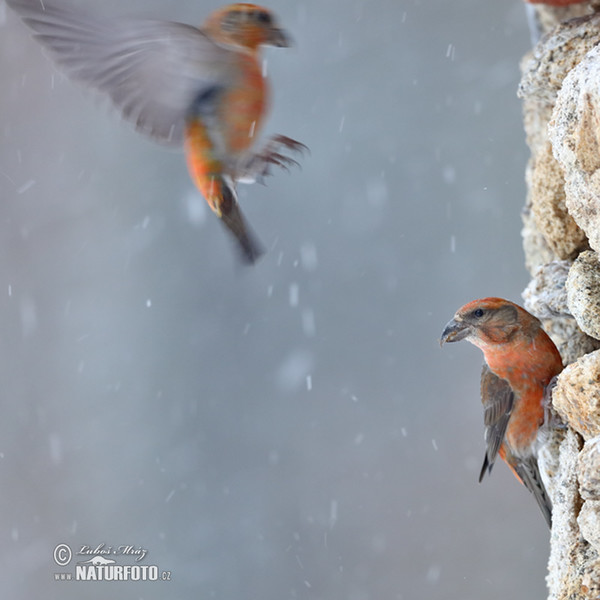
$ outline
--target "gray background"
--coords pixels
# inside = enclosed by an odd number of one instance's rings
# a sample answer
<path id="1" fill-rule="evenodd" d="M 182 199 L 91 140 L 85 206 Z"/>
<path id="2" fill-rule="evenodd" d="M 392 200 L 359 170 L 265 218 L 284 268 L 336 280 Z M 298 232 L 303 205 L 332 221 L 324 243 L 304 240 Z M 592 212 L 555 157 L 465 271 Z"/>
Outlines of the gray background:
<path id="1" fill-rule="evenodd" d="M 466 344 L 438 348 L 439 333 L 460 304 L 480 296 L 499 295 L 518 301 L 526 280 L 520 238 L 526 151 L 516 90 L 519 60 L 530 44 L 521 0 L 486 2 L 435 0 L 272 0 L 269 4 L 297 42 L 291 50 L 267 49 L 274 108 L 263 133 L 286 133 L 311 147 L 300 171 L 279 172 L 263 185 L 240 189 L 246 215 L 270 251 L 254 269 L 238 268 L 231 244 L 190 183 L 182 156 L 140 138 L 98 99 L 58 75 L 16 17 L 0 4 L 0 193 L 0 382 L 0 583 L 3 598 L 90 598 L 345 599 L 543 598 L 548 532 L 535 503 L 501 463 L 481 486 L 477 482 L 484 447 L 479 393 L 480 351 Z M 144 562 L 173 572 L 170 584 L 54 583 L 53 549 L 58 543 L 144 546 L 150 552 Z M 218 2 L 147 0 L 108 0 L 93 7 L 105 15 L 136 14 L 199 24 Z"/>

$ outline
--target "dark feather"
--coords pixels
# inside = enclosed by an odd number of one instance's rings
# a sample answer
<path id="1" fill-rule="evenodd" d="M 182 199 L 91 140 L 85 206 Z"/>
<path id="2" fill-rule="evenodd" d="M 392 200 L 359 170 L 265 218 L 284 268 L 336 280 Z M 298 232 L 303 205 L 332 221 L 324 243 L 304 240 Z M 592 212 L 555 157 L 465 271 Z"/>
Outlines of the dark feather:
<path id="1" fill-rule="evenodd" d="M 180 23 L 139 19 L 108 19 L 59 7 L 49 0 L 7 0 L 7 4 L 19 14 L 58 65 L 71 77 L 109 96 L 124 118 L 133 123 L 139 131 L 162 142 L 175 145 L 182 144 L 188 114 L 194 103 L 205 91 L 228 86 L 238 75 L 232 51 L 213 43 L 200 29 Z"/>
<path id="2" fill-rule="evenodd" d="M 242 262 L 246 264 L 254 264 L 261 255 L 265 252 L 262 245 L 248 224 L 242 213 L 234 193 L 227 185 L 223 185 L 223 202 L 221 206 L 221 220 L 235 240 L 237 245 Z"/>
<path id="3" fill-rule="evenodd" d="M 481 395 L 484 411 L 484 416 L 486 452 L 479 478 L 480 483 L 486 472 L 490 473 L 500 447 L 504 438 L 514 401 L 514 394 L 508 382 L 494 374 L 484 362 L 481 378 Z"/>
<path id="4" fill-rule="evenodd" d="M 515 470 L 525 486 L 533 495 L 540 508 L 549 527 L 552 527 L 552 505 L 540 475 L 537 459 L 533 456 L 527 459 L 519 461 L 515 466 Z"/>

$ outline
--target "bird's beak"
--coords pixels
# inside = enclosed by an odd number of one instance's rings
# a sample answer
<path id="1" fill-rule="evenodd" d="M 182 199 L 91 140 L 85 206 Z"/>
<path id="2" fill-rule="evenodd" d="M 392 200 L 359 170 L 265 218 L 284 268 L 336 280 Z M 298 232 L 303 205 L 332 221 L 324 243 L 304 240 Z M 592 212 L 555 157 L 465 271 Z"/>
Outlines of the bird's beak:
<path id="1" fill-rule="evenodd" d="M 276 27 L 272 27 L 269 33 L 268 43 L 273 46 L 278 47 L 291 47 L 292 43 L 290 36 L 283 30 Z"/>
<path id="2" fill-rule="evenodd" d="M 442 333 L 440 340 L 440 346 L 447 342 L 456 342 L 464 339 L 470 334 L 470 329 L 468 325 L 461 321 L 454 318 L 447 324 Z"/>

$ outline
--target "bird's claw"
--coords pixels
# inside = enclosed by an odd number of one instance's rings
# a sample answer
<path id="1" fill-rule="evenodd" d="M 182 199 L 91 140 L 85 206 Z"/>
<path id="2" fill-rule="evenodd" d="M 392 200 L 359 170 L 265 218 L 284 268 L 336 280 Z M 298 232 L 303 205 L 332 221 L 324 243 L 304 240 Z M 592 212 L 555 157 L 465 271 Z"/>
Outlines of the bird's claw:
<path id="1" fill-rule="evenodd" d="M 281 152 L 285 149 L 300 154 L 308 151 L 308 147 L 301 143 L 286 136 L 280 135 L 276 135 L 269 139 L 262 150 L 252 155 L 240 169 L 236 178 L 239 182 L 248 183 L 256 181 L 264 184 L 264 178 L 271 174 L 272 165 L 283 169 L 289 171 L 291 167 L 295 166 L 300 168 L 300 163 L 291 157 Z"/>
<path id="2" fill-rule="evenodd" d="M 278 147 L 276 146 L 282 146 L 294 152 L 299 153 L 303 155 L 306 152 L 310 152 L 309 148 L 304 144 L 284 135 L 277 134 L 272 137 L 267 144 L 267 149 L 270 146 Z"/>
<path id="3" fill-rule="evenodd" d="M 544 424 L 549 429 L 565 429 L 567 426 L 556 411 L 554 410 L 552 402 L 552 394 L 557 382 L 558 376 L 554 376 L 547 385 L 544 391 L 544 395 L 542 400 L 542 404 L 544 411 Z"/>

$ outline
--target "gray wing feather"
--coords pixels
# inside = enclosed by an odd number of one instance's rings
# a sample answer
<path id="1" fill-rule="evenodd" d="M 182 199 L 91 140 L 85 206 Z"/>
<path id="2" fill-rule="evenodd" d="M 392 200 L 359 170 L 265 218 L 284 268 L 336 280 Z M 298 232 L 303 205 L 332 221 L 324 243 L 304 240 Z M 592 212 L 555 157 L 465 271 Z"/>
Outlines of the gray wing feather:
<path id="1" fill-rule="evenodd" d="M 514 401 L 514 394 L 508 382 L 494 374 L 484 362 L 481 378 L 481 395 L 484 411 L 485 438 L 487 447 L 479 479 L 481 481 L 486 472 L 491 472 L 496 456 L 504 438 Z"/>
<path id="2" fill-rule="evenodd" d="M 133 123 L 138 130 L 164 143 L 182 144 L 186 119 L 195 102 L 206 90 L 228 86 L 235 76 L 232 52 L 215 44 L 198 29 L 184 24 L 162 21 L 124 19 L 113 20 L 94 17 L 58 7 L 49 2 L 37 0 L 7 0 L 8 5 L 16 11 L 34 32 L 37 39 L 48 49 L 51 56 L 71 77 L 107 94 L 124 117 Z"/>
<path id="3" fill-rule="evenodd" d="M 533 456 L 527 459 L 519 461 L 515 466 L 516 471 L 525 486 L 533 495 L 540 508 L 549 527 L 552 525 L 552 504 L 546 490 L 540 475 L 537 459 Z"/>

